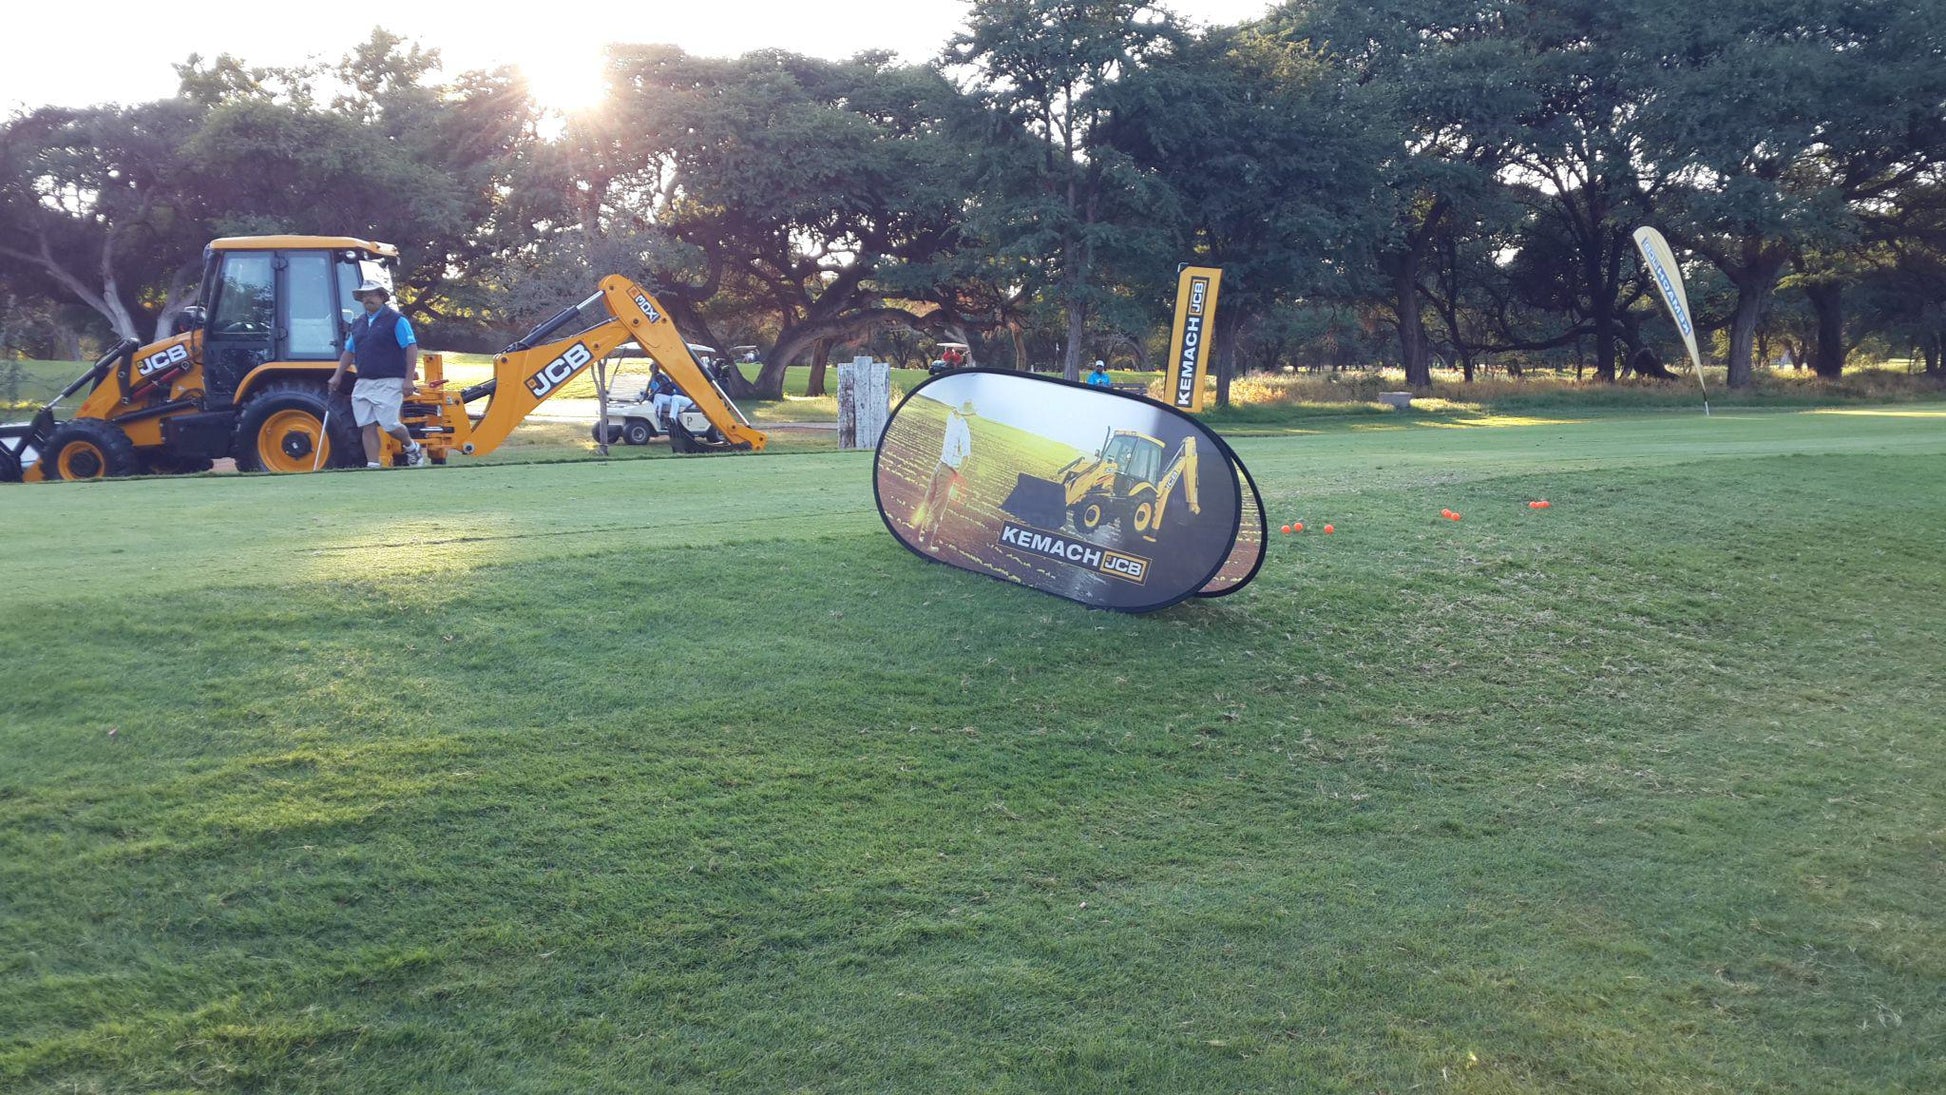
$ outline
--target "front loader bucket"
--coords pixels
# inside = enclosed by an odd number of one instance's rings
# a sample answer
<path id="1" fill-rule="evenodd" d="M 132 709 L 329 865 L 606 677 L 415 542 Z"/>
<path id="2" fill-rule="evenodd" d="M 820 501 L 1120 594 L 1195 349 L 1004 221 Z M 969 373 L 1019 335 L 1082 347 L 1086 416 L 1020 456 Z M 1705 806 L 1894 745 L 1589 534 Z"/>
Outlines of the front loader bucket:
<path id="1" fill-rule="evenodd" d="M 44 446 L 54 424 L 53 414 L 48 410 L 43 408 L 31 422 L 0 425 L 0 482 L 21 482 L 25 472 L 34 462 L 33 458 Z"/>
<path id="2" fill-rule="evenodd" d="M 1001 509 L 1030 525 L 1050 529 L 1059 529 L 1063 523 L 1066 507 L 1066 489 L 1058 482 L 1023 473 L 1018 476 L 1016 487 L 1001 504 Z"/>

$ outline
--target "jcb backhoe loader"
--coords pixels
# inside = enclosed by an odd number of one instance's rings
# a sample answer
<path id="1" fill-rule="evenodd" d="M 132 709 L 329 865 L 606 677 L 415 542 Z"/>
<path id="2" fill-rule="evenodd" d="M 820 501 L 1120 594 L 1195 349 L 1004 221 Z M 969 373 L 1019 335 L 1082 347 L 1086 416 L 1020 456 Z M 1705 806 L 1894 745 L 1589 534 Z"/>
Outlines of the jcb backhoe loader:
<path id="1" fill-rule="evenodd" d="M 362 465 L 363 452 L 346 393 L 333 398 L 326 388 L 354 311 L 353 289 L 368 278 L 390 285 L 398 251 L 392 245 L 342 237 L 270 236 L 217 239 L 206 248 L 200 300 L 179 318 L 176 335 L 146 346 L 124 339 L 25 424 L 0 427 L 0 481 L 89 478 L 207 470 L 215 459 L 232 455 L 241 470 L 289 472 Z M 581 304 L 564 309 L 495 357 L 493 378 L 460 391 L 448 390 L 439 354 L 421 354 L 422 382 L 406 399 L 401 421 L 439 464 L 452 451 L 478 456 L 494 450 L 528 414 L 610 350 L 632 340 L 656 357 L 712 427 L 688 449 L 762 450 L 767 436 L 752 427 L 692 357 L 679 333 L 655 299 L 626 278 L 612 274 Z M 90 391 L 70 420 L 57 422 L 56 405 L 86 387 Z M 398 457 L 398 444 L 386 436 L 387 456 Z"/>
<path id="2" fill-rule="evenodd" d="M 1049 479 L 1022 473 L 1001 509 L 1041 528 L 1059 529 L 1066 517 L 1081 532 L 1089 532 L 1119 519 L 1146 540 L 1154 542 L 1178 480 L 1183 483 L 1185 499 L 1192 513 L 1200 513 L 1197 473 L 1199 457 L 1194 436 L 1186 436 L 1165 469 L 1163 465 L 1164 442 L 1134 430 L 1110 430 L 1096 453 L 1075 459 Z"/>

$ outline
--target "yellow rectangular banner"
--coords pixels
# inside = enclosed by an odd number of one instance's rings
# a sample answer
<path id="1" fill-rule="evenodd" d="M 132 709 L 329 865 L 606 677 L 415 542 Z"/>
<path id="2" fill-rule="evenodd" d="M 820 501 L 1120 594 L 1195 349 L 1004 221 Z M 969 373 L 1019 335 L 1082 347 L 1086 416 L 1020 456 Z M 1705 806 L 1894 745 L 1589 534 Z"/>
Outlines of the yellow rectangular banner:
<path id="1" fill-rule="evenodd" d="M 1214 334 L 1214 320 L 1221 278 L 1221 268 L 1186 266 L 1180 272 L 1171 343 L 1171 403 L 1177 408 L 1194 412 L 1202 410 L 1204 398 L 1204 381 L 1207 374 Z"/>

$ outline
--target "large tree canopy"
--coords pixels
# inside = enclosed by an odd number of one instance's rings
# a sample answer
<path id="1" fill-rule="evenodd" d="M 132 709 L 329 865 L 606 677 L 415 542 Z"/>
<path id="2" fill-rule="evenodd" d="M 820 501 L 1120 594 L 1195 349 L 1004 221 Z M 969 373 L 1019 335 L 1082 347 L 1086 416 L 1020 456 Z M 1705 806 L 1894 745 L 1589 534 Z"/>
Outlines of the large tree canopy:
<path id="1" fill-rule="evenodd" d="M 771 50 L 724 60 L 661 46 L 612 47 L 600 59 L 610 92 L 603 107 L 563 119 L 544 114 L 511 71 L 441 74 L 437 50 L 379 30 L 339 62 L 266 69 L 229 55 L 183 62 L 179 95 L 151 104 L 26 112 L 0 122 L 0 277 L 12 309 L 45 330 L 86 314 L 89 336 L 148 337 L 187 301 L 202 244 L 215 235 L 271 231 L 360 235 L 398 243 L 405 257 L 401 303 L 446 344 L 476 347 L 581 295 L 610 270 L 653 284 L 694 339 L 761 346 L 757 392 L 780 393 L 786 367 L 878 340 L 914 355 L 920 335 L 974 342 L 982 361 L 1078 369 L 1083 355 L 1143 360 L 1161 343 L 1178 263 L 1216 263 L 1228 271 L 1217 336 L 1220 399 L 1233 367 L 1386 358 L 1423 386 L 1439 354 L 1473 367 L 1497 355 L 1588 354 L 1604 378 L 1672 343 L 1646 298 L 1628 235 L 1653 222 L 1691 259 L 1701 316 L 1737 386 L 1750 382 L 1767 331 L 1804 343 L 1827 376 L 1868 336 L 1938 358 L 1936 209 L 1946 138 L 1946 25 L 1912 0 L 1722 0 L 1291 0 L 1249 25 L 1197 29 L 1144 0 L 978 0 L 933 65 L 901 65 L 881 53 L 828 62 Z"/>

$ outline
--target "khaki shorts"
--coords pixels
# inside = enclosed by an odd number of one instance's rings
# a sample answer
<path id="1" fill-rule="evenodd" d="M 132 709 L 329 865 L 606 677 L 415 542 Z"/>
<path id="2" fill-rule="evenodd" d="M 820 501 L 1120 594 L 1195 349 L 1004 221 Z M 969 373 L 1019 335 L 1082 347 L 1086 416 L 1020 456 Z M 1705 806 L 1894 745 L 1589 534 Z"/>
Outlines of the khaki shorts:
<path id="1" fill-rule="evenodd" d="M 385 378 L 381 379 L 357 379 L 350 396 L 354 422 L 361 427 L 374 424 L 387 431 L 401 428 L 400 417 L 406 382 L 405 378 Z"/>

